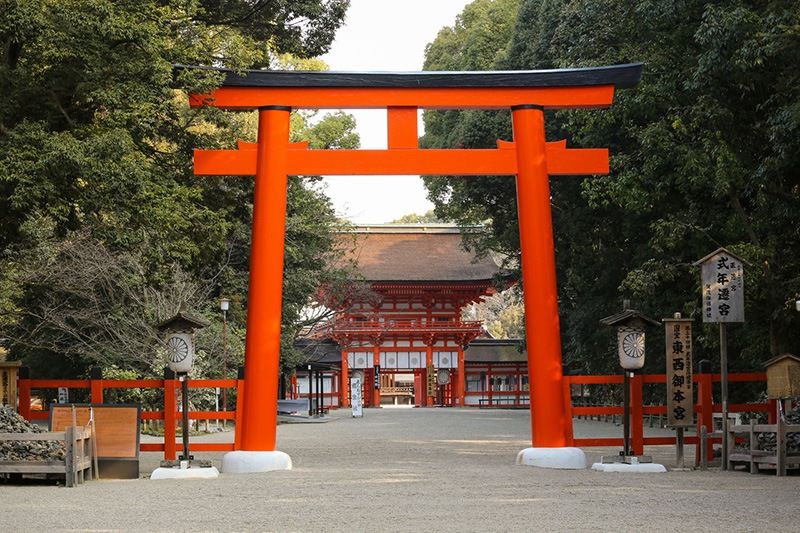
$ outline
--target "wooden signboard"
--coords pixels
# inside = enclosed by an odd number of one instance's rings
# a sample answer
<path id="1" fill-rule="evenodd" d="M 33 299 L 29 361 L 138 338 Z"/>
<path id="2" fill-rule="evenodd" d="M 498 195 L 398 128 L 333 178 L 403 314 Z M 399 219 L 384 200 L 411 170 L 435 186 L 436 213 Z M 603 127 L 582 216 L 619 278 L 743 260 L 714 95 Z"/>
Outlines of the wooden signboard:
<path id="1" fill-rule="evenodd" d="M 427 373 L 427 396 L 432 397 L 436 395 L 437 390 L 435 369 L 433 365 L 428 365 L 426 375 Z"/>
<path id="2" fill-rule="evenodd" d="M 352 417 L 363 417 L 362 404 L 362 381 L 360 377 L 352 377 L 350 380 L 350 397 L 352 412 Z"/>
<path id="3" fill-rule="evenodd" d="M 140 415 L 139 405 L 91 404 L 95 421 L 97 453 L 101 478 L 139 478 Z M 72 407 L 75 406 L 77 425 L 82 426 L 88 425 L 90 413 L 90 404 L 53 404 L 50 413 L 50 431 L 64 431 L 66 427 L 72 425 Z"/>
<path id="4" fill-rule="evenodd" d="M 17 402 L 18 398 L 17 381 L 21 362 L 17 361 L 0 361 L 0 406 L 5 405 L 9 406 L 15 411 L 17 411 Z"/>
<path id="5" fill-rule="evenodd" d="M 688 319 L 664 319 L 666 334 L 667 413 L 668 417 L 668 426 L 677 427 L 693 427 L 693 417 L 692 347 L 692 321 Z"/>
<path id="6" fill-rule="evenodd" d="M 733 323 L 744 322 L 744 273 L 742 260 L 737 256 L 721 248 L 697 262 L 701 267 L 702 274 L 703 308 L 703 321 L 707 323 Z"/>

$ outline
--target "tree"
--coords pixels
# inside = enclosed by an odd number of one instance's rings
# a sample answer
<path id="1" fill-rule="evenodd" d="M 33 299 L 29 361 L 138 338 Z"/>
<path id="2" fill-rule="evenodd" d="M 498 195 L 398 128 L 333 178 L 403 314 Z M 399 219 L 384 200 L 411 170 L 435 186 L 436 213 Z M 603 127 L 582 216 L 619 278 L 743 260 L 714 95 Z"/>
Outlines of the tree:
<path id="1" fill-rule="evenodd" d="M 503 339 L 514 338 L 524 338 L 524 308 L 520 292 L 517 286 L 488 296 L 464 309 L 462 314 L 465 319 L 483 321 L 486 329 L 493 338 Z"/>
<path id="2" fill-rule="evenodd" d="M 96 365 L 122 367 L 148 373 L 161 367 L 154 354 L 161 341 L 154 325 L 185 309 L 199 308 L 214 288 L 209 284 L 203 286 L 191 278 L 176 265 L 169 279 L 159 286 L 148 283 L 140 257 L 126 252 L 112 253 L 105 244 L 84 232 L 76 232 L 66 239 L 56 240 L 53 235 L 38 240 L 39 245 L 29 252 L 31 256 L 18 262 L 22 270 L 17 279 L 26 297 L 21 303 L 21 319 L 18 327 L 11 330 L 13 345 L 29 347 L 33 353 L 57 353 L 74 366 L 86 361 Z M 43 220 L 33 231 L 47 231 L 47 221 Z"/>
<path id="3" fill-rule="evenodd" d="M 480 254 L 492 249 L 510 258 L 510 265 L 518 248 L 516 233 L 516 208 L 514 182 L 509 176 L 486 176 L 468 182 L 461 177 L 431 176 L 423 178 L 437 217 L 443 220 L 452 220 L 462 226 L 482 224 L 487 227 L 487 232 L 468 232 L 465 241 Z M 519 4 L 519 0 L 478 0 L 466 6 L 453 27 L 441 29 L 435 41 L 426 46 L 425 70 L 491 70 L 504 55 L 510 42 Z M 420 141 L 421 146 L 431 148 L 494 148 L 497 138 L 510 138 L 510 118 L 508 113 L 473 110 L 424 111 L 425 134 Z"/>
<path id="4" fill-rule="evenodd" d="M 70 346 L 61 333 L 50 327 L 37 327 L 35 312 L 55 302 L 46 298 L 49 288 L 28 276 L 43 265 L 36 251 L 49 250 L 56 255 L 78 250 L 75 243 L 92 243 L 109 260 L 137 270 L 133 287 L 140 295 L 166 287 L 178 272 L 204 291 L 205 298 L 186 303 L 199 312 L 216 313 L 215 296 L 222 291 L 244 305 L 249 253 L 249 226 L 252 213 L 252 181 L 238 177 L 198 178 L 192 175 L 191 154 L 195 147 L 230 147 L 236 140 L 254 137 L 255 114 L 226 113 L 215 109 L 189 110 L 186 92 L 212 90 L 221 78 L 208 72 L 184 71 L 173 80 L 172 64 L 224 65 L 233 69 L 306 65 L 317 69 L 325 66 L 303 57 L 325 52 L 343 19 L 347 0 L 186 2 L 145 0 L 110 2 L 103 0 L 34 0 L 23 2 L 6 0 L 0 3 L 0 86 L 4 93 L 0 114 L 0 337 L 23 339 L 28 332 L 37 332 L 37 342 L 10 344 L 13 358 L 54 360 Z M 334 219 L 328 200 L 307 179 L 293 178 L 289 187 L 287 251 L 286 327 L 297 315 L 291 311 L 307 298 L 331 240 L 326 236 Z M 342 114 L 322 119 L 299 114 L 293 120 L 294 132 L 306 131 L 316 146 L 352 146 L 358 142 L 351 117 Z M 51 289 L 85 280 L 81 292 L 85 297 L 94 290 L 85 276 L 70 280 L 70 271 L 49 264 Z M 79 356 L 78 366 L 95 363 L 103 348 L 98 336 Z M 235 326 L 244 323 L 241 305 L 230 314 Z M 80 255 L 71 264 L 85 266 L 93 258 Z"/>
<path id="5" fill-rule="evenodd" d="M 645 76 L 636 90 L 620 91 L 611 110 L 547 112 L 548 139 L 567 138 L 572 146 L 608 146 L 612 154 L 612 174 L 602 177 L 552 179 L 551 184 L 565 358 L 593 371 L 614 368 L 612 353 L 612 336 L 596 327 L 598 318 L 619 310 L 619 301 L 626 296 L 652 316 L 670 316 L 676 309 L 698 318 L 699 275 L 690 263 L 723 244 L 751 261 L 747 274 L 748 326 L 733 334 L 731 352 L 737 354 L 733 368 L 753 368 L 772 354 L 797 347 L 798 319 L 790 304 L 800 291 L 797 258 L 790 252 L 798 247 L 796 215 L 800 202 L 798 166 L 798 92 L 794 79 L 800 54 L 798 12 L 793 2 L 758 4 L 692 2 L 527 0 L 521 2 L 515 29 L 506 36 L 507 55 L 465 59 L 466 45 L 448 52 L 451 62 L 435 52 L 452 43 L 450 35 L 429 46 L 425 68 L 460 68 L 491 60 L 491 68 L 516 69 L 586 66 L 645 61 Z M 482 181 L 436 176 L 425 180 L 438 215 L 465 225 L 488 220 L 489 237 L 471 244 L 519 256 L 513 180 L 492 177 Z M 453 116 L 433 111 L 426 116 L 426 145 L 488 147 L 498 138 L 510 138 L 508 114 L 471 112 Z M 716 350 L 713 330 L 704 330 L 696 345 L 698 358 Z M 479 35 L 486 30 L 480 24 L 462 29 Z M 651 358 L 648 368 L 660 369 L 659 358 Z M 650 340 L 658 345 L 659 332 Z"/>

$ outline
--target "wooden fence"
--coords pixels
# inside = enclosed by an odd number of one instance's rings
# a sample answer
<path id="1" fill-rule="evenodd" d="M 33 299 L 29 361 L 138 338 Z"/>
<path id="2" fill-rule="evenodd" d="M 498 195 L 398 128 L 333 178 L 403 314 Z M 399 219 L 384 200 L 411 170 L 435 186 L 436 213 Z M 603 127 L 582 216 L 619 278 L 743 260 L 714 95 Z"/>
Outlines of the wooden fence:
<path id="1" fill-rule="evenodd" d="M 155 452 L 163 452 L 165 460 L 176 460 L 178 450 L 182 448 L 182 442 L 176 440 L 176 428 L 180 418 L 177 399 L 180 382 L 176 379 L 115 380 L 97 379 L 77 380 L 19 379 L 18 383 L 19 399 L 19 414 L 29 420 L 48 420 L 50 411 L 39 411 L 31 409 L 31 396 L 33 390 L 64 388 L 73 389 L 89 389 L 90 403 L 104 403 L 104 391 L 111 389 L 162 389 L 164 401 L 162 410 L 140 412 L 142 420 L 162 420 L 164 429 L 164 443 L 140 443 L 140 451 Z M 240 406 L 244 388 L 244 380 L 237 379 L 189 380 L 188 385 L 189 389 L 216 388 L 237 389 L 237 408 L 233 411 L 189 411 L 189 420 L 233 420 L 238 422 L 237 414 L 241 412 Z M 231 451 L 238 448 L 239 433 L 237 429 L 234 436 L 234 442 L 224 443 L 212 443 L 190 442 L 190 451 Z"/>
<path id="2" fill-rule="evenodd" d="M 163 452 L 165 459 L 174 460 L 182 444 L 176 440 L 176 426 L 179 420 L 177 393 L 180 383 L 177 379 L 121 380 L 90 379 L 75 380 L 20 379 L 18 383 L 20 414 L 27 419 L 47 419 L 50 412 L 31 410 L 31 391 L 64 387 L 72 389 L 88 389 L 91 403 L 103 403 L 104 391 L 110 389 L 163 389 L 164 406 L 160 411 L 142 411 L 142 420 L 162 420 L 164 427 L 164 443 L 141 443 L 140 451 Z M 635 375 L 631 380 L 631 443 L 634 453 L 643 454 L 645 445 L 671 445 L 676 443 L 676 437 L 644 437 L 645 416 L 666 415 L 666 405 L 643 405 L 643 387 L 648 384 L 666 384 L 666 374 Z M 612 385 L 622 387 L 623 379 L 622 375 L 586 375 L 582 376 L 565 376 L 563 382 L 564 400 L 570 417 L 591 416 L 623 416 L 623 406 L 587 406 L 573 405 L 572 385 Z M 696 394 L 695 414 L 698 435 L 702 426 L 712 430 L 713 413 L 721 413 L 721 405 L 713 402 L 713 385 L 720 380 L 720 374 L 695 374 Z M 213 380 L 189 380 L 189 388 L 225 388 L 237 390 L 237 406 L 235 411 L 190 411 L 190 420 L 238 420 L 245 383 L 243 379 Z M 774 402 L 729 404 L 729 413 L 768 413 L 770 423 L 774 422 Z M 230 451 L 238 448 L 240 424 L 236 424 L 234 443 L 209 443 L 191 442 L 190 451 Z M 601 447 L 622 446 L 623 438 L 574 438 L 569 434 L 570 444 L 580 447 Z M 737 383 L 754 382 L 766 382 L 766 374 L 762 372 L 729 374 L 731 389 Z M 700 457 L 700 442 L 696 434 L 685 437 L 685 442 L 696 446 L 696 457 Z M 714 443 L 721 440 L 711 438 L 708 443 L 709 458 Z"/>
<path id="3" fill-rule="evenodd" d="M 676 445 L 676 437 L 644 437 L 644 420 L 646 415 L 667 415 L 666 405 L 643 405 L 643 389 L 646 384 L 666 384 L 666 374 L 651 374 L 649 375 L 635 375 L 631 380 L 631 446 L 635 454 L 644 454 L 644 445 Z M 712 431 L 714 413 L 721 413 L 721 405 L 713 402 L 713 384 L 721 381 L 720 374 L 694 374 L 693 379 L 695 384 L 697 401 L 694 406 L 697 434 L 686 436 L 684 440 L 686 444 L 694 444 L 696 448 L 696 458 L 700 458 L 700 428 L 704 426 Z M 572 385 L 618 385 L 621 389 L 623 382 L 623 375 L 595 375 L 591 376 L 564 376 L 564 400 L 569 409 L 568 416 L 574 417 L 585 416 L 618 416 L 621 420 L 623 413 L 623 406 L 574 406 L 571 393 Z M 729 404 L 729 413 L 768 413 L 769 421 L 773 421 L 775 414 L 774 401 L 759 403 Z M 623 437 L 612 438 L 571 438 L 573 445 L 579 447 L 600 447 L 623 446 Z M 755 382 L 766 382 L 766 372 L 729 374 L 729 380 L 732 390 L 736 383 Z M 721 438 L 708 438 L 707 453 L 711 457 L 713 443 L 721 442 Z"/>

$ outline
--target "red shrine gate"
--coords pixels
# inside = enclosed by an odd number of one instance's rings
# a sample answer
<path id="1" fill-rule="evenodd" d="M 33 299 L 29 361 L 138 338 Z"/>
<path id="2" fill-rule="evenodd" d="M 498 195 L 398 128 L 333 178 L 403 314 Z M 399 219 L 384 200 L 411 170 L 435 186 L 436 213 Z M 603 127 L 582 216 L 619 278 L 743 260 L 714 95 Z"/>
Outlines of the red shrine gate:
<path id="1" fill-rule="evenodd" d="M 494 278 L 504 272 L 490 257 L 477 258 L 462 248 L 462 233 L 455 225 L 431 224 L 413 226 L 388 224 L 358 226 L 339 237 L 347 246 L 346 258 L 355 264 L 360 276 L 369 287 L 369 291 L 352 296 L 327 326 L 316 333 L 316 338 L 330 338 L 341 347 L 339 397 L 339 405 L 348 405 L 348 370 L 363 373 L 365 406 L 379 406 L 383 398 L 393 403 L 400 398 L 417 406 L 436 405 L 463 406 L 465 396 L 465 347 L 482 333 L 482 322 L 461 319 L 461 311 L 466 305 L 494 292 Z"/>
<path id="2" fill-rule="evenodd" d="M 255 175 L 255 188 L 245 366 L 246 370 L 240 450 L 251 452 L 275 451 L 287 175 L 419 174 L 424 175 L 516 175 L 531 395 L 532 446 L 539 448 L 562 448 L 572 443 L 572 425 L 565 411 L 549 180 L 549 176 L 603 174 L 609 171 L 607 149 L 568 149 L 565 142 L 545 142 L 544 109 L 601 108 L 612 104 L 615 88 L 633 87 L 641 77 L 641 63 L 606 67 L 534 71 L 365 73 L 248 71 L 241 75 L 227 70 L 222 87 L 207 95 L 190 95 L 191 106 L 211 105 L 230 110 L 259 110 L 258 143 L 240 143 L 239 150 L 195 150 L 195 173 L 199 175 Z M 388 117 L 388 150 L 309 150 L 306 143 L 289 143 L 289 115 L 292 108 L 386 108 Z M 498 141 L 497 149 L 418 149 L 417 108 L 456 109 L 511 109 L 514 142 Z"/>

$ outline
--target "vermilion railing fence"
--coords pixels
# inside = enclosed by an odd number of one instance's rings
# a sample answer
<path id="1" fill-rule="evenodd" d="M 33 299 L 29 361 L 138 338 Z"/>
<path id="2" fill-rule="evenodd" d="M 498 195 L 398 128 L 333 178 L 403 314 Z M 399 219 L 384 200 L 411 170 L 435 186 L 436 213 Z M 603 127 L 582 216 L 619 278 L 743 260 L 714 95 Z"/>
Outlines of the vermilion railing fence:
<path id="1" fill-rule="evenodd" d="M 76 380 L 18 379 L 19 413 L 28 420 L 48 419 L 50 411 L 39 411 L 31 409 L 32 390 L 65 388 L 72 389 L 89 389 L 91 403 L 103 403 L 105 389 L 163 389 L 164 407 L 159 411 L 142 411 L 142 420 L 162 420 L 164 428 L 164 443 L 140 443 L 140 451 L 163 452 L 165 459 L 174 460 L 183 443 L 176 440 L 176 428 L 180 418 L 177 399 L 180 383 L 177 379 L 117 380 L 96 379 Z M 636 375 L 631 379 L 631 443 L 634 453 L 643 454 L 645 445 L 676 445 L 676 437 L 644 437 L 644 415 L 667 414 L 666 405 L 643 405 L 643 388 L 645 384 L 666 384 L 666 374 Z M 190 443 L 190 451 L 230 451 L 237 448 L 240 427 L 239 418 L 244 387 L 244 379 L 189 380 L 189 389 L 224 388 L 237 390 L 237 405 L 235 411 L 189 411 L 190 420 L 233 420 L 237 423 L 233 443 Z M 568 417 L 582 416 L 623 415 L 623 406 L 602 406 L 598 407 L 572 406 L 571 385 L 623 385 L 622 375 L 564 376 L 563 391 Z M 721 413 L 721 405 L 713 403 L 713 384 L 720 381 L 720 374 L 694 374 L 693 379 L 697 388 L 695 410 L 698 435 L 701 425 L 712 431 L 713 413 Z M 774 401 L 761 403 L 729 404 L 729 413 L 768 413 L 770 423 L 774 423 L 775 413 Z M 571 444 L 578 447 L 607 447 L 624 445 L 622 437 L 608 438 L 574 438 L 570 435 Z M 748 382 L 766 382 L 766 374 L 762 372 L 729 374 L 730 384 Z M 696 458 L 700 457 L 700 442 L 697 435 L 687 435 L 684 443 L 696 445 Z M 721 442 L 721 437 L 708 439 L 708 457 L 712 457 L 712 447 L 715 442 Z"/>
<path id="2" fill-rule="evenodd" d="M 50 411 L 32 410 L 31 405 L 32 390 L 65 388 L 72 389 L 89 389 L 90 403 L 103 403 L 105 389 L 162 389 L 164 401 L 163 409 L 158 411 L 141 411 L 142 420 L 162 420 L 164 429 L 164 443 L 140 443 L 140 451 L 155 452 L 163 452 L 166 460 L 176 460 L 177 451 L 182 448 L 182 442 L 176 440 L 177 435 L 176 428 L 181 416 L 178 410 L 178 402 L 180 381 L 176 379 L 111 380 L 101 379 L 71 380 L 29 379 L 18 379 L 19 413 L 28 420 L 48 420 Z M 244 379 L 189 380 L 188 385 L 189 389 L 216 388 L 225 388 L 238 390 L 236 411 L 189 411 L 189 420 L 233 420 L 238 422 L 238 414 L 241 413 L 240 404 L 244 388 Z M 212 443 L 190 442 L 190 451 L 230 451 L 235 449 L 238 441 L 240 424 L 237 423 L 233 442 L 225 443 Z"/>
<path id="3" fill-rule="evenodd" d="M 644 415 L 667 414 L 666 405 L 643 405 L 643 385 L 648 384 L 666 384 L 666 374 L 652 374 L 650 375 L 635 375 L 631 380 L 631 443 L 634 454 L 643 455 L 645 445 L 675 445 L 677 440 L 675 436 L 665 437 L 644 437 Z M 713 413 L 722 413 L 721 404 L 713 403 L 713 384 L 722 380 L 720 374 L 694 374 L 693 380 L 696 385 L 696 402 L 694 408 L 696 419 L 697 434 L 684 437 L 685 444 L 694 444 L 696 448 L 696 463 L 700 456 L 700 427 L 705 426 L 710 433 L 713 429 Z M 623 415 L 623 406 L 584 407 L 572 405 L 571 384 L 606 385 L 616 384 L 621 387 L 623 383 L 623 375 L 594 375 L 592 376 L 564 376 L 564 400 L 568 408 L 568 417 L 582 416 Z M 729 413 L 752 413 L 767 412 L 770 423 L 774 423 L 775 413 L 774 401 L 758 403 L 729 404 Z M 623 437 L 614 438 L 572 438 L 573 445 L 578 447 L 623 446 Z M 733 384 L 747 382 L 766 382 L 766 373 L 762 372 L 729 374 L 729 382 Z M 713 457 L 712 452 L 713 444 L 721 442 L 721 437 L 710 437 L 707 443 L 707 457 Z"/>

